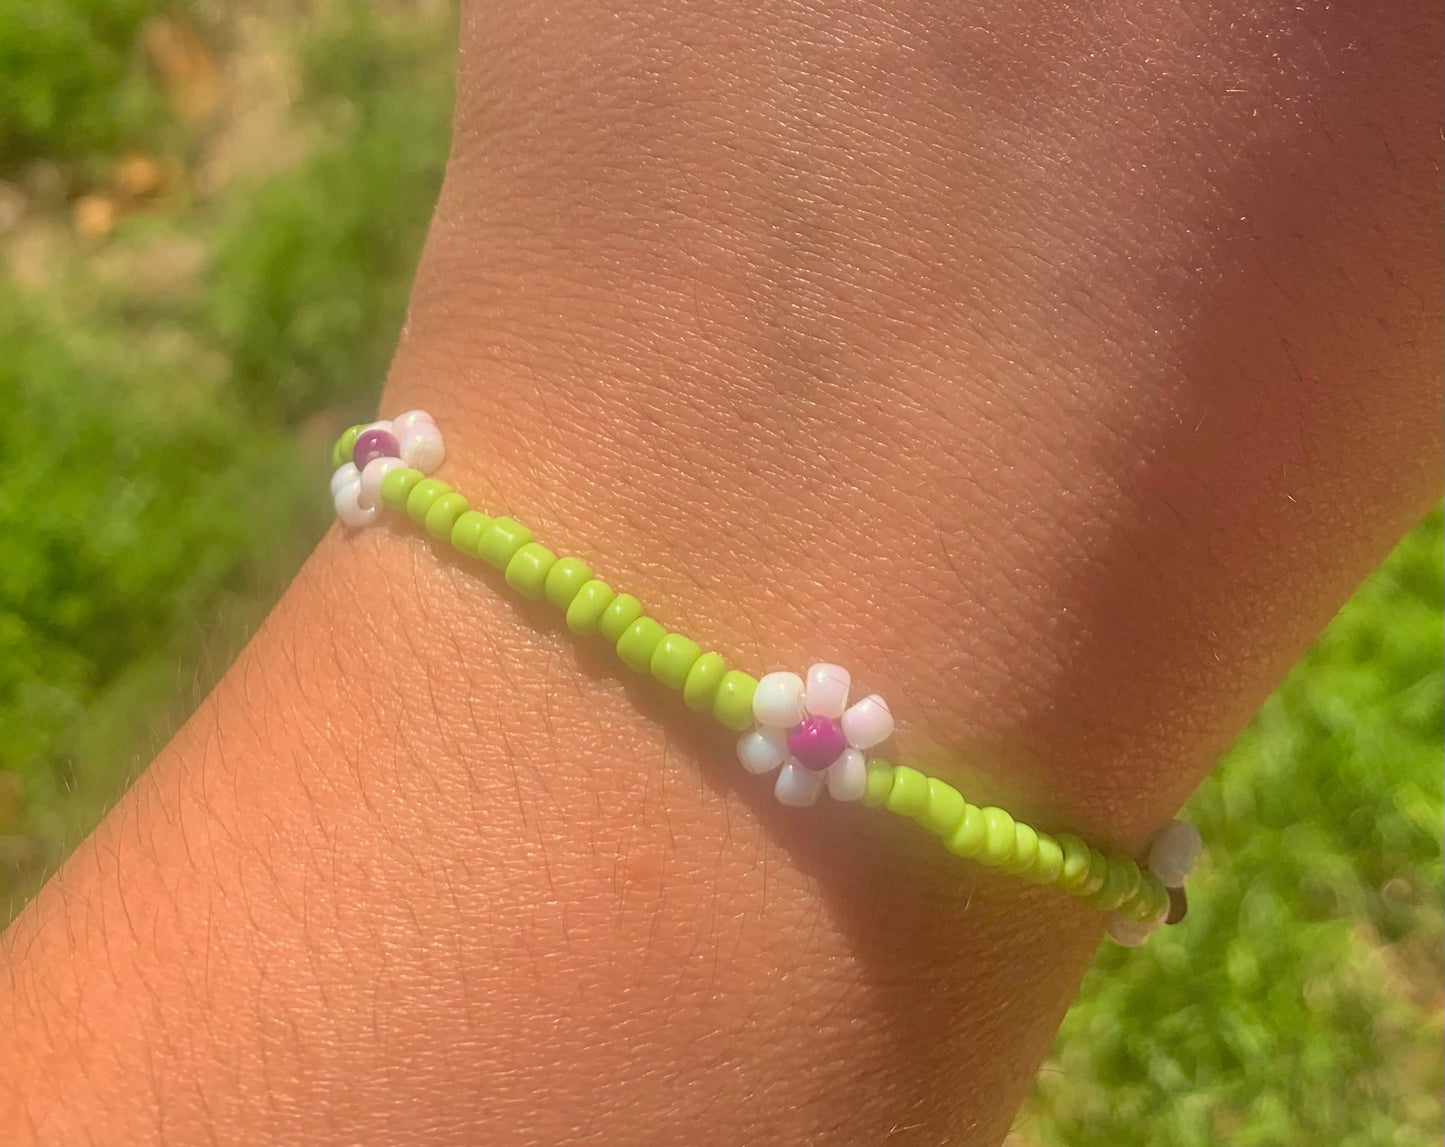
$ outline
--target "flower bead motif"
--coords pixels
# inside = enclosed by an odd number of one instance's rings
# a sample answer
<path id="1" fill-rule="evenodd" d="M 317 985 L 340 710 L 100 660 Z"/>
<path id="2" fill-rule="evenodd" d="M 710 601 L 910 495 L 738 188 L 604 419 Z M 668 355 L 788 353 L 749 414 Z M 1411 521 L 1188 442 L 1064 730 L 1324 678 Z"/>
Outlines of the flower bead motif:
<path id="1" fill-rule="evenodd" d="M 805 678 L 790 672 L 769 673 L 759 680 L 753 703 L 755 725 L 738 740 L 738 757 L 745 768 L 756 775 L 779 770 L 774 792 L 780 803 L 800 808 L 814 804 L 825 787 L 836 801 L 856 801 L 865 793 L 867 778 L 864 752 L 888 739 L 895 727 L 890 709 L 882 697 L 874 694 L 848 706 L 851 675 L 843 667 L 821 662 L 811 667 Z"/>
<path id="2" fill-rule="evenodd" d="M 346 525 L 353 528 L 370 524 L 379 515 L 381 503 L 380 487 L 386 474 L 399 467 L 410 467 L 430 476 L 446 457 L 442 436 L 431 415 L 415 409 L 390 420 L 381 420 L 365 426 L 356 437 L 351 460 L 340 466 L 332 476 L 331 488 L 337 516 Z"/>

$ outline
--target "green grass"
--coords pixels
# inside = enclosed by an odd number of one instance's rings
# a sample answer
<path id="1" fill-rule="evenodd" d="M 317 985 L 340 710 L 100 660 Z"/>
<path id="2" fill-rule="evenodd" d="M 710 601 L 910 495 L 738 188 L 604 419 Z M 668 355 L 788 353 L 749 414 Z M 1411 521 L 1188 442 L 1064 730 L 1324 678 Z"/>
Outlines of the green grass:
<path id="1" fill-rule="evenodd" d="M 1209 843 L 1184 925 L 1163 931 L 1143 950 L 1103 949 L 1066 1023 L 1020 1131 L 1048 1144 L 1317 1144 L 1409 1147 L 1440 1143 L 1442 903 L 1442 765 L 1442 625 L 1442 514 L 1437 508 L 1353 598 L 1196 795 L 1187 811 Z"/>
<path id="2" fill-rule="evenodd" d="M 205 199 L 183 194 L 127 221 L 98 248 L 67 236 L 62 209 L 37 203 L 17 227 L 48 241 L 42 282 L 0 266 L 0 510 L 0 889 L 12 909 L 97 817 L 228 660 L 325 525 L 325 433 L 366 409 L 386 365 L 445 154 L 453 44 L 448 16 L 342 3 L 277 29 L 305 82 L 291 117 L 314 141 L 299 164 L 260 180 L 237 179 Z M 1021 1144 L 1115 1147 L 1120 1144 L 1313 1144 L 1404 1146 L 1440 1142 L 1442 902 L 1442 515 L 1437 509 L 1350 603 L 1191 803 L 1209 846 L 1187 921 L 1137 952 L 1104 949 L 1016 1133 Z M 123 149 L 151 149 L 191 163 L 207 144 L 177 133 L 134 42 L 156 3 L 0 0 L 0 178 L 39 157 L 74 171 L 82 185 Z M 198 268 L 156 280 L 176 246 L 201 251 Z"/>
<path id="3" fill-rule="evenodd" d="M 444 164 L 451 97 L 452 22 L 376 16 L 364 5 L 331 5 L 287 45 L 298 56 L 327 63 L 309 70 L 294 116 L 319 138 L 299 164 L 256 183 L 239 179 L 203 204 L 184 193 L 126 221 L 99 249 L 66 235 L 64 215 L 40 201 L 13 227 L 12 250 L 45 240 L 42 283 L 0 264 L 0 399 L 13 414 L 0 422 L 0 515 L 6 538 L 0 565 L 0 892 L 11 911 L 98 817 L 216 676 L 320 534 L 330 517 L 314 495 L 324 477 L 326 424 L 353 420 L 373 402 L 401 324 L 407 289 Z M 166 139 L 165 126 L 112 140 L 32 115 L 24 147 L 53 161 L 93 172 L 101 143 L 125 149 Z M 109 5 L 55 1 L 44 58 L 88 53 L 86 30 Z M 157 82 L 121 49 L 131 68 L 88 65 L 87 107 L 104 106 L 106 91 Z M 200 268 L 166 286 L 177 244 L 202 250 Z M 43 85 L 44 69 L 35 61 L 0 94 L 13 105 L 15 87 Z M 67 64 L 58 81 L 68 88 L 83 61 Z M 0 8 L 0 33 L 17 14 Z"/>
<path id="4" fill-rule="evenodd" d="M 159 0 L 96 0 L 87 4 L 54 0 L 0 0 L 0 177 L 29 159 L 41 158 L 77 164 L 130 147 L 147 146 L 174 133 L 163 114 L 163 96 L 146 74 L 138 39 L 147 19 L 188 6 Z"/>

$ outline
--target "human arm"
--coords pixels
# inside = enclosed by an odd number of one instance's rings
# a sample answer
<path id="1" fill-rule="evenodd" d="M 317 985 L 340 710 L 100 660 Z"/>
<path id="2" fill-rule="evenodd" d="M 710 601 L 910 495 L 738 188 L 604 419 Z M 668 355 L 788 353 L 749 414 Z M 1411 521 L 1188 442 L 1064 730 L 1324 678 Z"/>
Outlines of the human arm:
<path id="1" fill-rule="evenodd" d="M 510 511 L 677 625 L 758 671 L 836 658 L 894 702 L 901 749 L 1041 822 L 1136 850 L 1179 803 L 1343 597 L 1439 491 L 1438 13 L 1411 5 L 1369 15 L 1244 5 L 1202 27 L 1163 7 L 758 6 L 683 4 L 620 9 L 528 4 L 467 10 L 454 159 L 382 409 L 431 408 L 450 436 L 446 477 L 480 504 Z M 519 609 L 407 529 L 330 535 L 218 691 L 12 931 L 0 998 L 5 1129 L 41 1126 L 41 1141 L 448 1142 L 995 1142 L 1006 1127 L 1099 936 L 1092 911 L 969 866 L 847 808 L 788 814 L 732 763 L 730 747 L 538 610 Z"/>

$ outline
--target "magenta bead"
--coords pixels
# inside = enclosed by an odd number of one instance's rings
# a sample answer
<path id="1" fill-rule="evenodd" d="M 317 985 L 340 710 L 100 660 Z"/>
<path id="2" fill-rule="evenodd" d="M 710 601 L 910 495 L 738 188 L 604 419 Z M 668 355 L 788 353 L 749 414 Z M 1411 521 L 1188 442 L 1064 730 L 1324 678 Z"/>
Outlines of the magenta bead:
<path id="1" fill-rule="evenodd" d="M 787 737 L 787 747 L 792 756 L 809 769 L 818 771 L 830 767 L 849 746 L 839 724 L 828 717 L 812 716 L 790 731 Z"/>
<path id="2" fill-rule="evenodd" d="M 353 463 L 362 471 L 369 462 L 381 457 L 400 457 L 400 446 L 396 437 L 390 432 L 380 429 L 370 429 L 361 433 L 356 439 L 353 452 Z"/>

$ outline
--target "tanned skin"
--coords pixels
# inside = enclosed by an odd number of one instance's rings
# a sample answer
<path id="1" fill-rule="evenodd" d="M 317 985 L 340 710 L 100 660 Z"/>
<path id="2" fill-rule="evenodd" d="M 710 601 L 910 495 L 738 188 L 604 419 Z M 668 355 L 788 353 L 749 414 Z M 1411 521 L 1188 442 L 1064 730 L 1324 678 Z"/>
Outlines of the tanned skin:
<path id="1" fill-rule="evenodd" d="M 1136 852 L 1172 814 L 1355 585 L 1441 493 L 1441 11 L 1438 3 L 1019 3 L 1015 0 L 514 0 L 464 6 L 454 152 L 380 410 L 429 409 L 448 435 L 446 481 L 642 598 L 654 614 L 756 672 L 837 660 L 893 703 L 899 753 L 1043 824 Z M 563 628 L 549 607 L 518 605 L 493 578 L 403 524 L 329 534 L 213 695 L 7 933 L 0 963 L 0 1143 L 486 1146 L 995 1145 L 1005 1134 L 1101 935 L 1096 911 L 955 859 L 893 819 L 843 805 L 786 811 L 733 761 L 731 739 Z"/>

